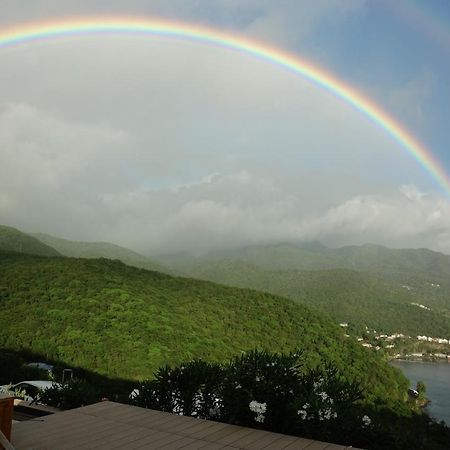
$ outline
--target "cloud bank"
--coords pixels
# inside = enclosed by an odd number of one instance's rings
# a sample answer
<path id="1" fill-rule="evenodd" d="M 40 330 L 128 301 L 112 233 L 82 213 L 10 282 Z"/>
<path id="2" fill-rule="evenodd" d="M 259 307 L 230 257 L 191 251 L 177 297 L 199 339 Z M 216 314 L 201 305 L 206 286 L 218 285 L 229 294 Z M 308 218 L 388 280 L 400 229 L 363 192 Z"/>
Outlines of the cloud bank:
<path id="1" fill-rule="evenodd" d="M 434 192 L 431 181 L 395 143 L 372 123 L 344 103 L 280 68 L 235 52 L 160 38 L 151 39 L 106 37 L 72 39 L 11 49 L 1 55 L 0 81 L 0 222 L 31 231 L 41 231 L 72 239 L 113 241 L 150 255 L 181 251 L 198 252 L 249 244 L 319 239 L 331 245 L 374 242 L 397 246 L 425 246 L 450 252 L 448 202 Z"/>

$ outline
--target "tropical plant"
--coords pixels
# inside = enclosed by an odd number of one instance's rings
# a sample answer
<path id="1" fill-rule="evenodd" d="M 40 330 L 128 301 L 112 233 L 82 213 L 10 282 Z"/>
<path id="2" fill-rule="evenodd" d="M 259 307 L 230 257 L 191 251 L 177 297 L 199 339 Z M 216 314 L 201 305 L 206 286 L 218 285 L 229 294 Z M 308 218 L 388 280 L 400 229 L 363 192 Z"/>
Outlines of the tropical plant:
<path id="1" fill-rule="evenodd" d="M 98 390 L 90 384 L 83 380 L 77 379 L 71 379 L 62 385 L 55 383 L 49 388 L 42 392 L 38 401 L 47 405 L 66 410 L 98 402 L 100 399 L 100 395 Z"/>
<path id="2" fill-rule="evenodd" d="M 199 360 L 183 364 L 175 368 L 164 367 L 155 374 L 155 379 L 141 384 L 133 401 L 137 405 L 173 413 L 223 421 L 229 423 L 296 435 L 300 435 L 331 440 L 342 440 L 340 430 L 353 430 L 353 435 L 370 426 L 370 418 L 362 413 L 362 409 L 358 402 L 362 397 L 362 390 L 358 384 L 346 381 L 333 366 L 329 365 L 322 369 L 309 370 L 303 371 L 300 351 L 285 355 L 258 350 L 254 350 L 236 357 L 227 364 L 210 364 Z"/>

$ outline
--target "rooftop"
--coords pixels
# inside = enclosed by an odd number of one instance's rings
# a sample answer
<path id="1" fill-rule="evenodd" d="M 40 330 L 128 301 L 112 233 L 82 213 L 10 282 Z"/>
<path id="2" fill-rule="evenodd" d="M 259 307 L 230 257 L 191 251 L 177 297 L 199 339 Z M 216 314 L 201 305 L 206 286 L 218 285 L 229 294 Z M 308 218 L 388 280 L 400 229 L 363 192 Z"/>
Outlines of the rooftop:
<path id="1" fill-rule="evenodd" d="M 97 404 L 58 413 L 23 422 L 15 423 L 12 430 L 12 443 L 16 450 L 64 450 L 75 449 L 79 450 L 148 449 L 176 449 L 191 450 L 196 449 L 215 450 L 224 449 L 266 450 L 296 449 L 319 450 L 344 450 L 348 447 L 227 424 L 188 417 L 106 401 Z"/>

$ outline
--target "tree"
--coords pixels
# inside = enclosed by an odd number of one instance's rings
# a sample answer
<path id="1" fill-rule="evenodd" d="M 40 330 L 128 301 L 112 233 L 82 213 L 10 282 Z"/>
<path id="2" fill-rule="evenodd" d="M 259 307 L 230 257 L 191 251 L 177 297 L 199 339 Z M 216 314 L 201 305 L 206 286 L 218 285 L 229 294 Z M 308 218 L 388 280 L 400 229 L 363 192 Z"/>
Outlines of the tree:
<path id="1" fill-rule="evenodd" d="M 418 398 L 419 400 L 423 400 L 425 399 L 426 389 L 425 383 L 422 381 L 418 381 L 417 384 L 416 389 L 419 395 L 418 394 Z"/>

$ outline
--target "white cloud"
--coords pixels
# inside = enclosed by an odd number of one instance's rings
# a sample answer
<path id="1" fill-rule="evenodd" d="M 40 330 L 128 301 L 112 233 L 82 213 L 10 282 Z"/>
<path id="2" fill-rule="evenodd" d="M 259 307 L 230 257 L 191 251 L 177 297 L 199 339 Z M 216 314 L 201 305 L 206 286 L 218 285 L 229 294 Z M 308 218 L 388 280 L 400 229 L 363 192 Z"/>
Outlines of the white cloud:
<path id="1" fill-rule="evenodd" d="M 357 244 L 372 242 L 394 246 L 423 246 L 450 252 L 450 207 L 447 201 L 439 197 L 425 194 L 410 186 L 382 195 L 356 196 L 328 208 L 321 207 L 315 209 L 305 207 L 299 195 L 285 190 L 273 180 L 261 179 L 259 175 L 244 172 L 226 176 L 215 176 L 202 182 L 174 190 L 170 188 L 153 191 L 140 191 L 103 195 L 85 211 L 91 219 L 89 231 L 91 237 L 116 241 L 151 254 L 184 251 L 195 253 L 244 245 L 286 241 L 304 241 L 318 239 L 331 245 Z M 83 229 L 83 220 L 77 225 Z"/>
<path id="2" fill-rule="evenodd" d="M 103 126 L 71 122 L 70 124 L 61 119 L 25 104 L 5 104 L 0 106 L 0 143 L 2 162 L 0 166 L 0 183 L 5 184 L 4 188 L 15 189 L 19 190 L 23 187 L 30 190 L 37 188 L 52 190 L 63 189 L 66 185 L 76 189 L 77 180 L 82 181 L 89 172 L 95 171 L 93 178 L 99 180 L 98 167 L 98 161 L 107 164 L 107 160 L 122 146 L 131 139 L 125 132 Z M 110 176 L 105 165 L 104 178 Z"/>
<path id="3" fill-rule="evenodd" d="M 10 223 L 35 231 L 40 230 L 80 239 L 101 239 L 121 243 L 151 254 L 181 251 L 198 252 L 251 244 L 318 239 L 332 245 L 373 242 L 396 246 L 424 246 L 450 252 L 450 204 L 441 197 L 423 193 L 414 186 L 408 185 L 380 194 L 351 195 L 355 186 L 347 190 L 343 184 L 345 176 L 328 178 L 329 185 L 323 186 L 323 179 L 313 180 L 305 174 L 298 173 L 294 179 L 276 170 L 244 170 L 226 175 L 215 173 L 201 177 L 198 181 L 153 189 L 141 188 L 120 173 L 123 159 L 110 156 L 121 155 L 120 146 L 133 144 L 126 132 L 84 124 L 70 124 L 25 105 L 6 105 L 0 115 L 0 145 L 3 163 L 0 167 L 0 215 Z M 364 185 L 356 182 L 359 192 Z"/>
<path id="4" fill-rule="evenodd" d="M 303 225 L 305 235 L 328 242 L 341 245 L 349 243 L 360 244 L 367 242 L 373 242 L 398 247 L 426 247 L 450 253 L 450 203 L 445 198 L 423 193 L 413 186 L 403 186 L 397 192 L 386 195 L 357 196 L 339 205 L 330 209 L 316 218 L 307 220 Z"/>
<path id="5" fill-rule="evenodd" d="M 127 245 L 141 252 L 200 251 L 243 244 L 317 238 L 334 243 L 360 239 L 383 242 L 397 236 L 399 242 L 426 243 L 446 247 L 447 203 L 408 188 L 392 195 L 392 186 L 413 184 L 430 191 L 427 178 L 397 144 L 372 123 L 339 100 L 279 67 L 230 51 L 160 38 L 79 38 L 77 39 L 12 49 L 0 55 L 0 221 L 31 231 L 41 231 L 76 239 L 107 240 Z M 428 230 L 438 233 L 439 241 L 425 237 Z M 387 192 L 373 197 L 372 192 Z"/>
<path id="6" fill-rule="evenodd" d="M 383 194 L 356 196 L 328 208 L 309 209 L 304 207 L 300 197 L 293 193 L 287 192 L 280 186 L 255 174 L 240 173 L 234 175 L 215 178 L 180 191 L 166 191 L 134 193 L 121 198 L 114 196 L 104 199 L 106 208 L 115 212 L 121 219 L 112 235 L 125 235 L 127 229 L 135 229 L 135 235 L 125 238 L 126 244 L 136 247 L 144 234 L 148 253 L 168 253 L 180 251 L 197 252 L 271 242 L 320 240 L 331 245 L 359 244 L 370 242 L 399 247 L 427 247 L 450 253 L 450 203 L 441 197 L 422 193 L 412 186 L 402 187 L 397 190 Z"/>

